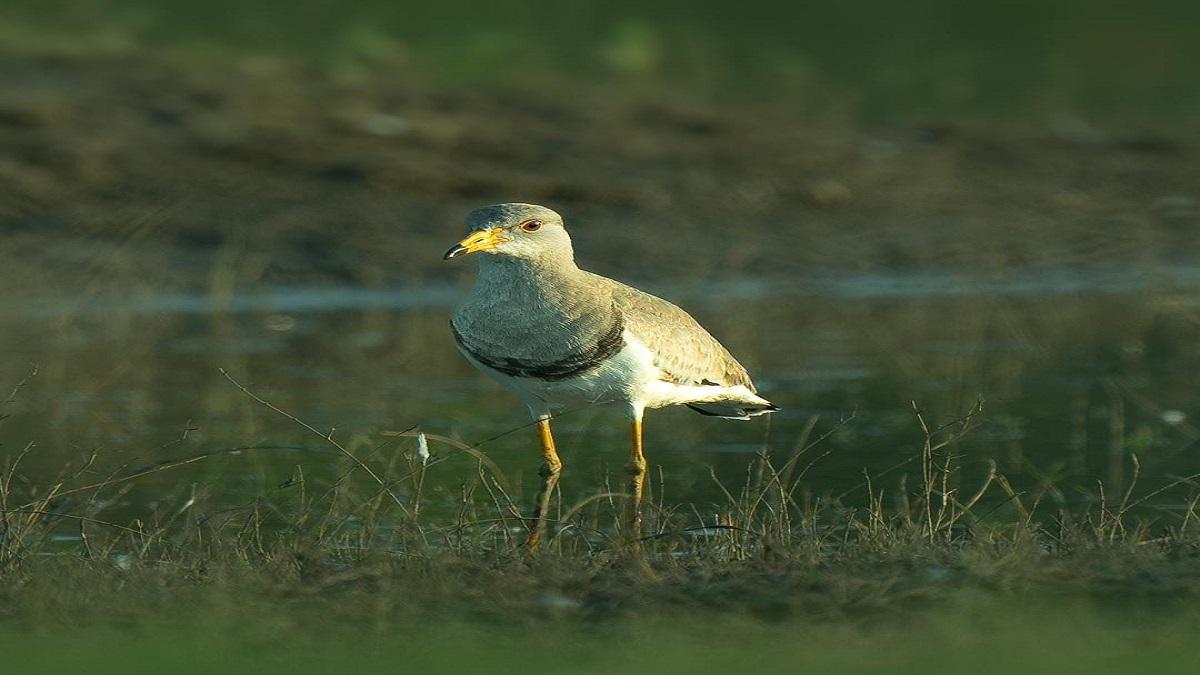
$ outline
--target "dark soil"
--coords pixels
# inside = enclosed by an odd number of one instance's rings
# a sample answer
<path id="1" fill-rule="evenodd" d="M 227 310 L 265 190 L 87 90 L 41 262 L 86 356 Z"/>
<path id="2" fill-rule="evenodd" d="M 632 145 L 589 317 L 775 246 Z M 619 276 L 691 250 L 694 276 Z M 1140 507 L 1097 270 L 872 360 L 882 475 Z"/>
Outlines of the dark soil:
<path id="1" fill-rule="evenodd" d="M 232 267 L 242 282 L 411 284 L 451 274 L 439 256 L 457 236 L 464 212 L 480 204 L 515 200 L 547 203 L 566 214 L 586 265 L 620 276 L 793 275 L 833 270 L 957 269 L 996 275 L 1036 267 L 1175 262 L 1200 255 L 1200 143 L 1192 132 L 1097 129 L 1078 122 L 1004 128 L 939 123 L 901 128 L 854 128 L 766 101 L 720 107 L 578 85 L 525 92 L 430 88 L 411 76 L 380 72 L 350 80 L 272 59 L 201 61 L 176 54 L 146 52 L 83 56 L 5 53 L 0 58 L 0 230 L 4 237 L 2 283 L 31 293 L 48 286 L 67 292 L 91 286 L 205 287 L 220 263 Z"/>

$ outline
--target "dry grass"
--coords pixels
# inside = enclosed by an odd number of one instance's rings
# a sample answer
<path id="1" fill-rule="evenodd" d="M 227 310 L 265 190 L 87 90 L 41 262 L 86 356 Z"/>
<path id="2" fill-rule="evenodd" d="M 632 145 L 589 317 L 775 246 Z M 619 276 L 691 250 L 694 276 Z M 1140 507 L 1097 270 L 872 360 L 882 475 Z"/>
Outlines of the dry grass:
<path id="1" fill-rule="evenodd" d="M 228 449 L 142 467 L 122 467 L 100 482 L 86 478 L 98 463 L 94 454 L 44 484 L 23 478 L 21 463 L 33 445 L 6 458 L 0 479 L 0 605 L 9 619 L 77 622 L 91 618 L 152 616 L 173 607 L 240 602 L 284 607 L 322 622 L 330 613 L 346 620 L 387 623 L 435 614 L 469 618 L 535 621 L 561 616 L 666 615 L 687 608 L 768 616 L 874 617 L 925 606 L 948 593 L 982 590 L 999 595 L 1147 596 L 1193 597 L 1200 588 L 1200 541 L 1194 533 L 1199 492 L 1193 475 L 1141 490 L 1137 475 L 1117 497 L 1098 485 L 1096 506 L 1072 513 L 1042 505 L 1052 486 L 1030 493 L 1016 492 L 994 466 L 969 485 L 960 469 L 959 443 L 983 415 L 979 405 L 950 423 L 933 426 L 914 405 L 914 421 L 924 436 L 921 452 L 911 460 L 916 484 L 895 476 L 864 476 L 864 501 L 821 496 L 805 481 L 808 470 L 824 456 L 821 442 L 853 417 L 817 435 L 813 419 L 790 455 L 779 462 L 764 452 L 750 460 L 742 486 L 721 485 L 726 503 L 710 508 L 666 502 L 660 490 L 650 501 L 642 552 L 648 565 L 629 566 L 620 546 L 623 493 L 609 485 L 589 495 L 557 495 L 552 531 L 542 556 L 523 556 L 525 500 L 479 447 L 432 434 L 424 436 L 433 451 L 427 462 L 418 454 L 417 430 L 394 433 L 384 462 L 367 463 L 354 444 L 344 444 L 230 379 L 257 405 L 266 406 L 338 450 L 342 472 L 332 480 L 315 481 L 299 465 L 289 481 L 237 508 L 224 508 L 213 496 L 219 485 L 184 485 L 135 518 L 120 520 L 105 513 L 135 481 L 231 453 L 250 455 L 256 447 Z M 475 471 L 459 478 L 457 503 L 427 502 L 426 476 L 449 458 L 465 454 L 475 459 Z M 1147 517 L 1167 494 L 1183 506 L 1171 515 Z"/>

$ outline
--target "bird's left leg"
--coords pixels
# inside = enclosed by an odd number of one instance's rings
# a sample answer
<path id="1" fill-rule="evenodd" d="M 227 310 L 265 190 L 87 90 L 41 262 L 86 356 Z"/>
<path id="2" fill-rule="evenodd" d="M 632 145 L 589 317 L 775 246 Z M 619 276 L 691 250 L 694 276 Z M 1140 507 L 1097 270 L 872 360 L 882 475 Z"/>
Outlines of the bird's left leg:
<path id="1" fill-rule="evenodd" d="M 634 547 L 638 546 L 641 536 L 642 522 L 641 509 L 644 492 L 644 484 L 647 471 L 647 464 L 643 450 L 643 432 L 642 417 L 639 410 L 632 422 L 632 442 L 629 469 L 630 481 L 630 494 L 628 524 L 629 541 Z"/>
<path id="2" fill-rule="evenodd" d="M 545 516 L 549 510 L 552 493 L 558 482 L 562 467 L 562 463 L 557 453 L 550 427 L 549 416 L 539 418 L 536 426 L 543 459 L 543 463 L 539 472 L 542 479 L 542 483 L 534 506 L 533 521 L 526 539 L 527 551 L 531 553 L 536 551 L 545 535 L 548 524 Z"/>

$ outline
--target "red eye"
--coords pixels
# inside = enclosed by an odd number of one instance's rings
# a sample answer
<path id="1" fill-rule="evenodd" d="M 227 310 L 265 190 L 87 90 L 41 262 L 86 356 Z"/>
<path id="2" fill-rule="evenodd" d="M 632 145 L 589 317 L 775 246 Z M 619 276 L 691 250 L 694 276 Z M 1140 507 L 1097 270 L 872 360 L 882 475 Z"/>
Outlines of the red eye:
<path id="1" fill-rule="evenodd" d="M 535 232 L 539 230 L 543 225 L 542 221 L 534 219 L 532 220 L 526 221 L 520 224 L 521 229 L 527 232 Z"/>

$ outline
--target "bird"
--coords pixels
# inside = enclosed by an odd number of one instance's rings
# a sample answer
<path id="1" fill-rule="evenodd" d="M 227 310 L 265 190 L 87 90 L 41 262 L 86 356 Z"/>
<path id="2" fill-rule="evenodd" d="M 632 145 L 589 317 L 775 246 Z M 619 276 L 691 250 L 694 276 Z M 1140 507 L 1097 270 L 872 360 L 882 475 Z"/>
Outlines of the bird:
<path id="1" fill-rule="evenodd" d="M 621 406 L 631 425 L 627 530 L 632 543 L 640 540 L 646 462 L 643 441 L 644 410 L 682 404 L 704 415 L 740 420 L 778 411 L 778 407 L 759 395 L 745 367 L 688 313 L 671 302 L 577 266 L 570 237 L 560 214 L 544 206 L 522 203 L 502 203 L 475 209 L 464 218 L 468 234 L 444 254 L 445 261 L 476 253 L 479 261 L 477 281 L 453 311 L 449 326 L 458 349 L 470 364 L 515 393 L 532 415 L 542 456 L 541 481 L 525 543 L 528 552 L 536 552 L 547 531 L 549 502 L 563 468 L 550 427 L 554 413 L 590 404 L 611 403 Z"/>

